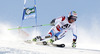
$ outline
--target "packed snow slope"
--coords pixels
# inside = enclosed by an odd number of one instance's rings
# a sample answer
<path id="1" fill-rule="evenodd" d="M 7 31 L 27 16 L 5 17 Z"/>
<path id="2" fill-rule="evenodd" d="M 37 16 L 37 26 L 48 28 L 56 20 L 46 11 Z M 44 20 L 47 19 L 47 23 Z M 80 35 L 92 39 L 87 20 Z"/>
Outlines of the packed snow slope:
<path id="1" fill-rule="evenodd" d="M 8 29 L 12 27 L 13 26 L 10 26 L 6 24 L 0 24 L 0 54 L 100 54 L 100 43 L 96 41 L 94 44 L 93 39 L 94 41 L 93 37 L 91 41 L 91 39 L 86 31 L 87 30 L 80 29 L 80 33 L 78 37 L 77 43 L 77 47 L 75 48 L 71 48 L 71 45 L 72 41 L 68 41 L 73 39 L 71 39 L 72 37 L 71 36 L 67 36 L 61 40 L 56 42 L 59 43 L 65 43 L 66 45 L 66 47 L 65 48 L 61 48 L 49 46 L 35 45 L 34 43 L 30 44 L 25 43 L 24 40 L 28 39 L 29 36 L 25 36 L 25 34 L 20 36 L 17 30 L 9 31 Z M 89 38 L 84 38 L 87 36 Z M 94 40 L 99 40 L 97 39 L 96 39 Z M 33 32 L 31 33 L 33 34 Z M 34 34 L 36 35 L 38 34 Z M 35 35 L 33 35 L 31 35 L 33 36 Z"/>
<path id="2" fill-rule="evenodd" d="M 50 46 L 36 45 L 34 43 L 30 44 L 26 43 L 22 41 L 0 41 L 0 54 L 74 54 L 72 53 L 77 54 L 100 54 L 100 50 L 84 49 L 80 48 L 73 48 L 69 47 L 61 48 Z"/>

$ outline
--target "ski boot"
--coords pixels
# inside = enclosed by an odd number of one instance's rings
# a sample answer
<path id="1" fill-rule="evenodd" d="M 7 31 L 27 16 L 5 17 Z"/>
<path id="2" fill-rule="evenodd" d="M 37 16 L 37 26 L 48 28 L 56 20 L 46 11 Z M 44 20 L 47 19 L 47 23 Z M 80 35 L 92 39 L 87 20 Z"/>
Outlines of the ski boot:
<path id="1" fill-rule="evenodd" d="M 56 35 L 54 38 L 49 40 L 52 45 L 53 43 L 53 42 L 58 40 L 58 37 Z"/>
<path id="2" fill-rule="evenodd" d="M 52 39 L 49 40 L 52 45 L 54 41 L 53 39 Z"/>
<path id="3" fill-rule="evenodd" d="M 37 36 L 34 38 L 33 39 L 34 42 L 38 41 L 42 41 L 43 39 L 42 40 L 41 36 Z"/>
<path id="4" fill-rule="evenodd" d="M 54 41 L 55 40 L 51 39 L 47 41 L 43 41 L 43 45 L 47 45 L 49 42 L 49 44 L 53 44 Z"/>

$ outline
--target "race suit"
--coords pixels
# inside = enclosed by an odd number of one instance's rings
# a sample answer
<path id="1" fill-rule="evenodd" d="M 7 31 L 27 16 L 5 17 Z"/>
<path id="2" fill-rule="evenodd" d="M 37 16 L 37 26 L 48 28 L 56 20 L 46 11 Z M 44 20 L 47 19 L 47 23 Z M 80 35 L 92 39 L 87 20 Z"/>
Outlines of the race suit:
<path id="1" fill-rule="evenodd" d="M 48 34 L 52 37 L 57 37 L 56 40 L 58 40 L 64 37 L 66 32 L 69 30 L 72 30 L 73 36 L 73 41 L 76 41 L 77 39 L 76 31 L 76 27 L 75 22 L 71 23 L 68 22 L 68 18 L 66 16 L 62 16 L 60 17 L 52 20 L 55 22 L 52 24 L 56 26 L 54 26 L 49 30 Z"/>

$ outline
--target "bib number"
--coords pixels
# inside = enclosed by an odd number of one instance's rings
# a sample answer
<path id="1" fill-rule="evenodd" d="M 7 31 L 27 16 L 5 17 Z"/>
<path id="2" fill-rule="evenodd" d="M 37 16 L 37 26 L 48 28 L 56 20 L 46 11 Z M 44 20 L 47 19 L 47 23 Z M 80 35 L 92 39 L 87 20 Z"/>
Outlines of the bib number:
<path id="1" fill-rule="evenodd" d="M 64 29 L 68 28 L 72 25 L 66 24 L 61 27 Z"/>

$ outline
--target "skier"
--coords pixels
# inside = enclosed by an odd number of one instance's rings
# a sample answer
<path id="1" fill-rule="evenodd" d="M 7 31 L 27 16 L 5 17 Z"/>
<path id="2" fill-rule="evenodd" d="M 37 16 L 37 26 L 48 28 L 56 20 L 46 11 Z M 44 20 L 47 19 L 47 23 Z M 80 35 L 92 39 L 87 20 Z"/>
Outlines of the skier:
<path id="1" fill-rule="evenodd" d="M 58 18 L 54 19 L 50 22 L 51 26 L 53 26 L 48 33 L 48 35 L 44 37 L 40 36 L 35 37 L 33 40 L 34 41 L 40 40 L 41 41 L 47 38 L 53 38 L 49 40 L 51 41 L 49 42 L 53 43 L 54 41 L 62 39 L 65 35 L 65 34 L 68 30 L 72 30 L 73 36 L 73 38 L 72 47 L 76 47 L 76 42 L 77 38 L 76 31 L 76 27 L 75 22 L 77 18 L 77 13 L 75 11 L 71 11 L 68 16 L 69 17 L 63 16 L 62 16 Z"/>

